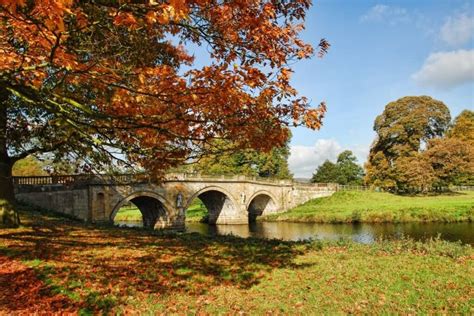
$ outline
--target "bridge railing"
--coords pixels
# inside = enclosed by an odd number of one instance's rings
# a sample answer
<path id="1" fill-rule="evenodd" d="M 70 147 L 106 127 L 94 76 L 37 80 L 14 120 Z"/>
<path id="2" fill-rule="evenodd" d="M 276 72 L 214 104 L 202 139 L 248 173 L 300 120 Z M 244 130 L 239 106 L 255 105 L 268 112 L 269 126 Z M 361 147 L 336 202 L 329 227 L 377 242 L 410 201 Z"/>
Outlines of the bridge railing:
<path id="1" fill-rule="evenodd" d="M 14 185 L 21 186 L 61 185 L 75 185 L 98 184 L 110 183 L 117 184 L 144 183 L 154 181 L 151 177 L 146 174 L 129 174 L 111 175 L 89 174 L 83 174 L 81 175 L 62 175 L 40 176 L 19 176 L 13 177 Z M 313 188 L 317 187 L 324 188 L 336 186 L 335 184 L 321 183 L 311 183 L 297 182 L 292 180 L 260 177 L 251 177 L 243 175 L 210 175 L 195 173 L 171 173 L 166 175 L 160 180 L 164 181 L 207 180 L 211 181 L 216 180 L 251 181 L 268 183 L 282 185 L 296 185 L 300 187 L 304 187 Z"/>
<path id="2" fill-rule="evenodd" d="M 245 181 L 249 181 L 268 182 L 280 184 L 290 184 L 294 181 L 287 179 L 281 179 L 268 177 L 264 177 L 241 175 L 235 175 L 227 174 L 217 175 L 197 173 L 170 173 L 165 176 L 165 180 L 192 180 L 196 179 L 209 180 L 222 180 Z"/>
<path id="3" fill-rule="evenodd" d="M 89 181 L 91 179 L 90 175 L 62 175 L 60 176 L 23 176 L 13 177 L 13 183 L 16 185 L 44 185 L 65 184 L 72 184 L 82 182 L 84 183 Z"/>
<path id="4" fill-rule="evenodd" d="M 82 175 L 63 175 L 41 176 L 17 176 L 13 177 L 13 181 L 14 185 L 58 185 L 56 184 L 65 185 L 92 184 L 115 183 L 129 183 L 149 181 L 149 177 L 143 174 L 133 174 L 111 175 L 86 174 Z"/>

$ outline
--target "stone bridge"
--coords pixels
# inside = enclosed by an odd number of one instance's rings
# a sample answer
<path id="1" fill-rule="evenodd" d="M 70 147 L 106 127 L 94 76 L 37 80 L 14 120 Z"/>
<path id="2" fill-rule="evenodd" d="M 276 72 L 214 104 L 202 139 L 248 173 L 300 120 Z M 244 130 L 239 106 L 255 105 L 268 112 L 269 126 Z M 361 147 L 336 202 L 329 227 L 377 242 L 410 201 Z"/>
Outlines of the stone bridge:
<path id="1" fill-rule="evenodd" d="M 143 215 L 143 223 L 145 227 L 183 229 L 185 224 L 185 211 L 195 198 L 199 198 L 209 211 L 209 224 L 246 224 L 259 216 L 285 211 L 314 198 L 328 196 L 336 191 L 336 184 L 309 184 L 299 183 L 288 180 L 276 180 L 238 176 L 205 176 L 193 174 L 168 174 L 161 182 L 150 181 L 145 175 L 121 175 L 117 176 L 87 175 L 32 177 L 14 177 L 15 193 L 17 200 L 78 218 L 89 222 L 112 222 L 118 211 L 123 205 L 131 202 L 137 206 Z"/>

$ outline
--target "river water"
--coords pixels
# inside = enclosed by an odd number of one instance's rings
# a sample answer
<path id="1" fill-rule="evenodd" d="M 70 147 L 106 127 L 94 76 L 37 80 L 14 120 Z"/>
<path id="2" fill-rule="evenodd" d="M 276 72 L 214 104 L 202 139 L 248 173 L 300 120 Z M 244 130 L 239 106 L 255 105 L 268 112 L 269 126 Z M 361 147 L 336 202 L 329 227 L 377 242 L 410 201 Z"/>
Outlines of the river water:
<path id="1" fill-rule="evenodd" d="M 286 222 L 259 222 L 246 225 L 210 225 L 202 223 L 186 223 L 186 232 L 196 232 L 205 235 L 215 236 L 218 235 L 233 235 L 243 237 L 255 237 L 268 239 L 299 240 L 311 239 L 328 240 L 350 239 L 356 242 L 369 244 L 380 238 L 387 238 L 398 239 L 403 237 L 409 237 L 417 240 L 421 240 L 439 237 L 444 240 L 453 241 L 461 241 L 462 243 L 474 245 L 474 223 L 465 222 L 463 223 L 408 223 L 388 224 L 370 223 L 348 224 L 291 223 Z M 121 226 L 136 227 L 142 226 L 142 222 L 117 222 L 116 224 Z"/>

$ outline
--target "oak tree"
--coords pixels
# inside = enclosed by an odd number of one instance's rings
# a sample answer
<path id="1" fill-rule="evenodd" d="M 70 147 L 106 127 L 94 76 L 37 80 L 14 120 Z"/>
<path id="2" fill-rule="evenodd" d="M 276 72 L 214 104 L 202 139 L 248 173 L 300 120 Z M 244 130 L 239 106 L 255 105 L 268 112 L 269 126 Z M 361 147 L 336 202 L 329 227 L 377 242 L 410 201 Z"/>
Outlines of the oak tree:
<path id="1" fill-rule="evenodd" d="M 208 144 L 214 139 L 227 139 L 238 148 L 255 148 L 268 151 L 274 146 L 283 145 L 288 137 L 287 125 L 302 125 L 318 130 L 325 110 L 324 102 L 312 109 L 306 98 L 299 95 L 290 83 L 292 61 L 312 57 L 314 49 L 299 37 L 311 1 L 251 0 L 156 0 L 44 0 L 40 1 L 0 0 L 0 199 L 13 201 L 12 166 L 16 161 L 29 155 L 47 152 L 81 162 L 86 171 L 99 170 L 115 161 L 139 165 L 158 177 L 165 169 L 208 153 L 213 147 Z M 197 66 L 194 55 L 187 47 L 203 47 L 200 51 L 208 53 L 203 66 Z M 328 50 L 329 44 L 323 39 L 318 45 L 321 56 Z"/>
<path id="2" fill-rule="evenodd" d="M 407 183 L 397 170 L 397 165 L 407 165 L 398 159 L 415 157 L 426 148 L 429 141 L 434 138 L 443 136 L 449 125 L 451 118 L 449 110 L 445 104 L 428 96 L 420 96 L 418 97 L 405 97 L 386 105 L 383 113 L 376 118 L 374 125 L 374 131 L 378 134 L 371 147 L 366 169 L 366 182 L 370 185 L 384 188 L 388 190 L 398 191 L 405 190 Z M 419 170 L 426 170 L 424 167 Z"/>

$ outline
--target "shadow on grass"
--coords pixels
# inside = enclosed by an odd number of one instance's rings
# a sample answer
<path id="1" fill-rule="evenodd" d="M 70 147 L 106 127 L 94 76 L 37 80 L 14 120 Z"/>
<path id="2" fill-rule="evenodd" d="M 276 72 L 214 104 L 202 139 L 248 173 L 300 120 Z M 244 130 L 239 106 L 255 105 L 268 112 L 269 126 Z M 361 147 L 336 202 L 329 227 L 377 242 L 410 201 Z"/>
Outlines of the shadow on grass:
<path id="1" fill-rule="evenodd" d="M 264 274 L 272 269 L 289 267 L 296 269 L 303 267 L 294 263 L 294 258 L 304 252 L 306 248 L 305 243 L 252 239 L 244 239 L 236 237 L 207 237 L 196 234 L 169 234 L 153 231 L 90 226 L 66 219 L 46 217 L 40 214 L 24 213 L 24 228 L 0 231 L 0 253 L 13 262 L 21 261 L 35 271 L 35 275 L 43 282 L 43 290 L 49 293 L 46 297 L 56 294 L 66 295 L 72 306 L 83 307 L 91 311 L 107 311 L 119 304 L 125 303 L 128 297 L 156 294 L 161 297 L 171 296 L 175 293 L 185 293 L 198 296 L 206 293 L 216 286 L 227 285 L 242 288 L 249 288 L 259 283 Z M 0 310 L 18 310 L 5 299 L 0 301 Z M 37 304 L 38 296 L 23 297 L 24 304 Z M 12 274 L 9 278 L 9 284 L 16 284 L 16 277 Z"/>

